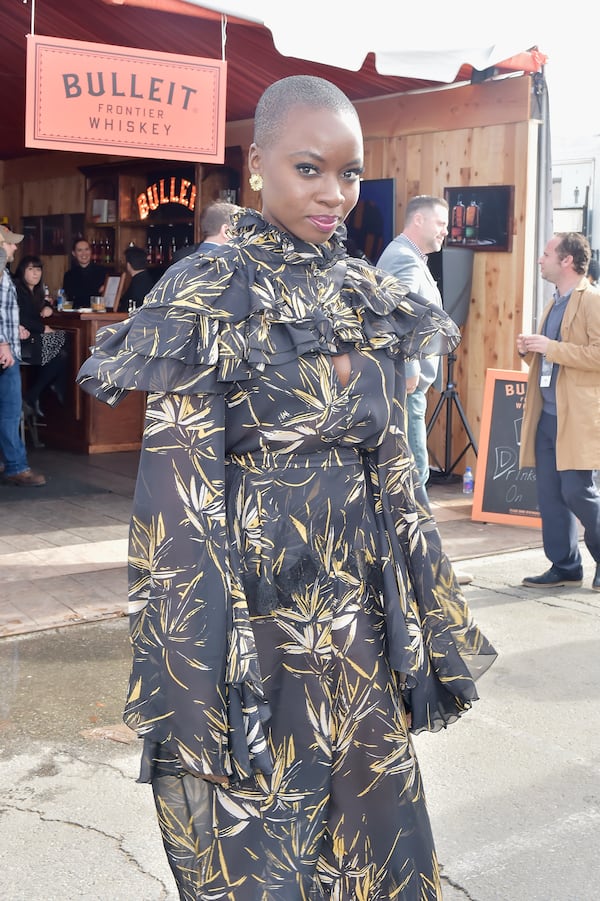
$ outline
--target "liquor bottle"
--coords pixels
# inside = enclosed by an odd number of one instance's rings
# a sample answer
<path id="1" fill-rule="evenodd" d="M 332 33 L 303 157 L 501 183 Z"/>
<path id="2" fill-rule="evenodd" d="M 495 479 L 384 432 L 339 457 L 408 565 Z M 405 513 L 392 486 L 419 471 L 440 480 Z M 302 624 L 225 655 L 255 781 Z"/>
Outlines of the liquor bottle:
<path id="1" fill-rule="evenodd" d="M 177 244 L 176 239 L 174 233 L 171 237 L 169 251 L 169 258 L 168 256 L 169 263 L 172 263 L 177 249 Z"/>
<path id="2" fill-rule="evenodd" d="M 463 243 L 465 236 L 465 207 L 462 201 L 462 196 L 459 195 L 456 204 L 452 207 L 451 220 L 451 225 L 450 238 L 452 243 Z"/>
<path id="3" fill-rule="evenodd" d="M 112 254 L 111 243 L 107 237 L 104 243 L 104 257 L 103 262 L 108 266 L 112 261 Z"/>
<path id="4" fill-rule="evenodd" d="M 463 475 L 463 486 L 462 488 L 463 494 L 470 495 L 473 493 L 474 485 L 474 480 L 472 470 L 470 466 L 467 466 Z"/>
<path id="5" fill-rule="evenodd" d="M 152 238 L 149 233 L 146 244 L 147 254 L 147 261 L 149 265 L 154 265 L 155 261 L 154 252 L 154 246 L 152 242 Z"/>
<path id="6" fill-rule="evenodd" d="M 467 242 L 476 242 L 479 238 L 479 224 L 480 210 L 479 206 L 475 200 L 472 200 L 465 210 L 465 238 Z"/>
<path id="7" fill-rule="evenodd" d="M 155 265 L 159 266 L 163 265 L 164 261 L 164 254 L 163 250 L 162 237 L 159 232 L 155 248 L 154 259 Z"/>

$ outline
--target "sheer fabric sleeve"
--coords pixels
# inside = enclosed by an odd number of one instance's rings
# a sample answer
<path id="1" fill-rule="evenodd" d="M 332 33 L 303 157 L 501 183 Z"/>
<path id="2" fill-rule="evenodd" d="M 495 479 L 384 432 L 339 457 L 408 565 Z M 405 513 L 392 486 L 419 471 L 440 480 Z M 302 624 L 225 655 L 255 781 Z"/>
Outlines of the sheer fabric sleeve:
<path id="1" fill-rule="evenodd" d="M 404 699 L 412 714 L 412 732 L 435 731 L 452 723 L 479 698 L 474 682 L 492 665 L 498 654 L 476 624 L 456 578 L 451 564 L 443 550 L 439 533 L 424 490 L 412 478 L 412 461 L 407 441 L 404 420 L 405 389 L 402 368 L 398 366 L 391 427 L 383 444 L 366 456 L 377 516 L 383 579 L 383 591 L 392 667 L 400 674 Z"/>
<path id="2" fill-rule="evenodd" d="M 148 397 L 145 431 L 134 500 L 129 543 L 129 568 L 131 635 L 133 659 L 125 716 L 126 723 L 144 738 L 177 757 L 186 772 L 244 777 L 254 770 L 270 772 L 271 764 L 261 723 L 268 717 L 246 605 L 230 576 L 225 518 L 224 475 L 224 402 L 222 394 L 188 395 L 157 393 Z"/>

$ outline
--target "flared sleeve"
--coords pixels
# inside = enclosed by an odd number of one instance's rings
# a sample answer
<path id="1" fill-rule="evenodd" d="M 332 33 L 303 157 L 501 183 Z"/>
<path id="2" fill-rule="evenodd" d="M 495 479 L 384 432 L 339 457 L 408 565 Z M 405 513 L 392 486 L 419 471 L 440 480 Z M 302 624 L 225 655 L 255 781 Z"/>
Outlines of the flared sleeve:
<path id="1" fill-rule="evenodd" d="M 176 756 L 187 772 L 245 778 L 253 771 L 270 772 L 271 762 L 262 725 L 270 716 L 263 694 L 255 647 L 244 598 L 236 588 L 230 572 L 225 515 L 224 478 L 224 401 L 221 394 L 183 395 L 165 393 L 148 395 L 146 425 L 133 506 L 129 544 L 129 569 L 131 632 L 133 659 L 125 716 L 126 723 L 148 742 Z"/>
<path id="2" fill-rule="evenodd" d="M 394 415 L 386 440 L 365 457 L 375 502 L 382 569 L 382 590 L 385 608 L 391 666 L 400 676 L 404 700 L 411 713 L 411 732 L 437 731 L 453 722 L 478 699 L 475 682 L 495 661 L 497 653 L 475 622 L 448 558 L 442 548 L 441 538 L 424 489 L 412 477 L 413 462 L 407 442 L 403 408 L 403 392 L 398 392 L 393 400 Z"/>

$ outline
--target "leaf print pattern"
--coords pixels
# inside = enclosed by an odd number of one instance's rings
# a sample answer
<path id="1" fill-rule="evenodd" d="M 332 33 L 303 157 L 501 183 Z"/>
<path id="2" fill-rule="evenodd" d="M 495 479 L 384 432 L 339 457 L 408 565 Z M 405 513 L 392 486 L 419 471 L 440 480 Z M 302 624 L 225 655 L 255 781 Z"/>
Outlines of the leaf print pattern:
<path id="1" fill-rule="evenodd" d="M 459 332 L 443 311 L 408 293 L 390 276 L 345 254 L 341 234 L 322 246 L 301 245 L 248 209 L 239 215 L 234 239 L 208 256 L 193 256 L 170 267 L 141 308 L 124 322 L 105 327 L 78 377 L 82 387 L 112 405 L 131 390 L 147 391 L 147 415 L 131 524 L 129 556 L 132 665 L 125 719 L 144 739 L 140 780 L 152 783 L 163 844 L 184 901 L 318 901 L 433 901 L 441 898 L 439 870 L 410 732 L 441 729 L 461 716 L 478 697 L 474 682 L 495 659 L 495 651 L 476 627 L 443 549 L 425 494 L 413 485 L 411 457 L 405 434 L 404 359 L 454 349 Z M 350 375 L 344 387 L 333 364 L 334 354 L 346 354 Z M 226 786 L 206 782 L 201 776 L 222 776 Z"/>

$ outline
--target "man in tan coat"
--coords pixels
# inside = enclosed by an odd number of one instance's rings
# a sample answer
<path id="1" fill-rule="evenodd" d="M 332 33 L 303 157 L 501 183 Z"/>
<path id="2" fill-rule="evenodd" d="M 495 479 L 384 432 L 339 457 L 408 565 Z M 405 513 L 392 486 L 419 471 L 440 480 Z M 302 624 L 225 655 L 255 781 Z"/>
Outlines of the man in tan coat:
<path id="1" fill-rule="evenodd" d="M 594 484 L 594 470 L 600 468 L 600 292 L 591 286 L 585 275 L 591 255 L 588 241 L 579 233 L 559 233 L 551 238 L 539 260 L 542 277 L 556 286 L 555 296 L 543 314 L 539 335 L 518 335 L 517 348 L 530 367 L 521 439 L 520 467 L 535 467 L 544 549 L 552 567 L 541 575 L 523 578 L 523 585 L 541 589 L 559 586 L 577 587 L 582 584 L 583 571 L 578 539 L 578 520 L 583 526 L 585 543 L 596 564 L 592 588 L 600 592 L 600 495 Z"/>

